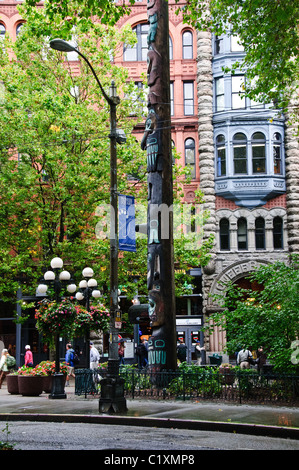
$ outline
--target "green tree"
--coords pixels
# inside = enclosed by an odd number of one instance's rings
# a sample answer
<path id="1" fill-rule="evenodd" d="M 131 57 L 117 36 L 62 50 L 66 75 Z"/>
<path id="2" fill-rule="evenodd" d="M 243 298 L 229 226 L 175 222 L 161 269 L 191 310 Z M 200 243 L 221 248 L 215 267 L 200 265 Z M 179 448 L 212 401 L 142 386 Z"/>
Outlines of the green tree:
<path id="1" fill-rule="evenodd" d="M 188 0 L 183 12 L 185 21 L 192 25 L 199 30 L 210 30 L 218 36 L 225 33 L 238 37 L 245 50 L 245 57 L 241 64 L 236 63 L 233 68 L 240 67 L 246 71 L 247 81 L 246 91 L 251 98 L 264 103 L 275 102 L 276 106 L 285 109 L 289 103 L 290 97 L 293 93 L 297 93 L 298 78 L 298 31 L 299 9 L 298 3 L 291 0 Z M 298 109 L 293 109 L 294 114 L 298 119 Z"/>
<path id="2" fill-rule="evenodd" d="M 90 70 L 80 56 L 72 64 L 65 53 L 59 53 L 49 48 L 47 39 L 48 21 L 42 13 L 43 9 L 37 9 L 37 16 L 30 12 L 15 44 L 6 37 L 5 47 L 0 50 L 0 80 L 3 85 L 0 119 L 0 193 L 1 203 L 0 250 L 2 262 L 0 268 L 0 295 L 2 299 L 14 297 L 18 286 L 18 279 L 23 278 L 23 292 L 29 294 L 34 291 L 42 272 L 53 256 L 60 256 L 69 266 L 69 270 L 80 279 L 83 266 L 92 265 L 99 284 L 109 290 L 109 237 L 96 237 L 97 224 L 103 222 L 109 202 L 110 186 L 110 166 L 109 109 Z M 104 88 L 108 90 L 113 76 L 121 101 L 117 109 L 118 126 L 127 135 L 127 143 L 118 147 L 118 192 L 135 195 L 136 201 L 145 207 L 147 203 L 146 156 L 132 132 L 135 125 L 143 119 L 141 101 L 144 97 L 129 78 L 127 69 L 115 65 L 112 59 L 125 44 L 136 42 L 136 35 L 128 28 L 121 29 L 95 22 L 86 35 L 86 26 L 77 25 L 75 38 L 80 51 L 89 58 Z M 119 285 L 126 285 L 126 295 L 133 297 L 137 290 L 146 296 L 146 273 L 147 243 L 145 235 L 137 238 L 137 253 L 120 252 Z M 211 245 L 209 240 L 184 250 L 184 244 L 191 241 L 182 237 L 176 240 L 177 252 L 176 260 L 182 271 L 207 262 Z M 187 170 L 174 165 L 174 199 L 179 201 Z M 60 16 L 52 20 L 53 30 L 59 33 Z M 206 221 L 204 213 L 201 222 Z M 138 285 L 133 281 L 138 277 Z M 181 288 L 178 282 L 178 293 Z"/>
<path id="3" fill-rule="evenodd" d="M 289 264 L 279 262 L 260 267 L 249 276 L 250 281 L 256 285 L 256 289 L 242 289 L 233 284 L 229 285 L 224 295 L 216 297 L 223 310 L 211 316 L 212 323 L 211 330 L 217 325 L 226 330 L 227 336 L 227 352 L 232 354 L 244 346 L 251 347 L 255 350 L 262 345 L 271 363 L 278 369 L 284 371 L 295 371 L 298 367 L 296 361 L 291 360 L 294 342 L 297 340 L 299 332 L 299 280 L 298 257 L 294 255 Z"/>
<path id="4" fill-rule="evenodd" d="M 94 78 L 87 66 L 79 57 L 72 67 L 65 54 L 51 50 L 43 36 L 33 37 L 33 30 L 39 26 L 40 32 L 44 25 L 39 18 L 34 22 L 28 21 L 14 44 L 7 39 L 0 53 L 0 78 L 4 91 L 1 103 L 0 131 L 1 145 L 0 153 L 1 241 L 1 297 L 17 290 L 16 278 L 24 274 L 35 284 L 42 265 L 46 265 L 53 255 L 59 255 L 70 263 L 73 270 L 81 272 L 84 265 L 96 260 L 99 265 L 107 265 L 108 241 L 104 242 L 95 239 L 95 228 L 98 218 L 95 208 L 104 203 L 109 203 L 110 160 L 109 119 L 108 107 Z M 77 28 L 76 39 L 82 53 L 89 57 L 104 88 L 109 89 L 112 77 L 122 98 L 118 108 L 118 127 L 124 131 L 127 137 L 127 144 L 118 147 L 118 165 L 119 175 L 140 174 L 140 186 L 144 173 L 144 155 L 131 132 L 140 116 L 139 95 L 134 84 L 129 79 L 127 70 L 115 65 L 111 59 L 123 42 L 135 40 L 132 32 L 98 24 L 89 33 L 88 37 Z M 132 185 L 128 177 L 119 178 L 119 192 L 137 194 L 137 186 Z M 136 118 L 130 118 L 133 109 Z M 104 272 L 99 269 L 99 275 Z"/>

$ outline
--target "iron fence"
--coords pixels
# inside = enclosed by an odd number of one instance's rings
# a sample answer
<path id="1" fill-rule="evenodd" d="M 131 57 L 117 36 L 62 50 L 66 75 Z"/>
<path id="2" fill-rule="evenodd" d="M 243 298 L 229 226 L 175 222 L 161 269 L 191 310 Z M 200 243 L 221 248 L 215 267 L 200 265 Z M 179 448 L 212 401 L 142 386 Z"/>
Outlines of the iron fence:
<path id="1" fill-rule="evenodd" d="M 131 366 L 120 367 L 120 375 L 124 380 L 125 397 L 133 399 L 139 397 L 161 399 L 178 399 L 185 400 L 190 399 L 197 400 L 201 399 L 214 400 L 214 399 L 237 402 L 274 403 L 288 403 L 294 405 L 299 405 L 299 376 L 279 373 L 261 374 L 254 370 L 229 369 L 224 372 L 219 371 L 218 367 L 197 367 L 192 370 L 183 370 L 157 372 L 153 373 L 146 369 L 138 369 Z M 107 374 L 107 369 L 76 369 L 75 391 L 76 395 L 100 395 L 101 381 Z"/>

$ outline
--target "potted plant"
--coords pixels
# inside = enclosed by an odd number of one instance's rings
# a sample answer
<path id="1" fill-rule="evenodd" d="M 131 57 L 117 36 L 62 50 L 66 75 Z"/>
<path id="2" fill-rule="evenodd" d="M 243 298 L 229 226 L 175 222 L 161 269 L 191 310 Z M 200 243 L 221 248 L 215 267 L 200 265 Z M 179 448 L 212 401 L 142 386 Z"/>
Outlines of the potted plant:
<path id="1" fill-rule="evenodd" d="M 227 363 L 223 363 L 219 368 L 219 373 L 221 377 L 221 382 L 224 384 L 229 385 L 233 385 L 235 378 L 235 373 L 234 366 L 231 364 Z"/>
<path id="2" fill-rule="evenodd" d="M 7 389 L 8 393 L 13 394 L 19 394 L 18 379 L 18 373 L 19 372 L 15 371 L 10 373 L 6 376 L 7 385 Z"/>
<path id="3" fill-rule="evenodd" d="M 19 394 L 26 396 L 39 396 L 43 391 L 43 379 L 47 374 L 45 370 L 39 365 L 34 368 L 23 366 L 18 369 L 18 380 Z"/>

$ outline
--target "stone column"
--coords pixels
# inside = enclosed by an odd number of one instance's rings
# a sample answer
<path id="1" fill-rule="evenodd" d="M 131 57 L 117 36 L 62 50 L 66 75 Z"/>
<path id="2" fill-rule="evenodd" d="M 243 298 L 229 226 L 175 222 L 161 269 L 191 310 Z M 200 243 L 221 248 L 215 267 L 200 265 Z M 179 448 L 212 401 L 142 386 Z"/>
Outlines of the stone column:
<path id="1" fill-rule="evenodd" d="M 213 113 L 213 85 L 212 62 L 212 42 L 210 33 L 199 31 L 197 34 L 197 85 L 198 107 L 199 157 L 200 181 L 200 188 L 204 197 L 204 202 L 201 209 L 209 211 L 209 218 L 204 227 L 204 239 L 216 233 L 216 218 L 215 214 L 216 208 L 215 203 L 216 199 L 215 194 L 215 184 L 214 175 L 215 171 L 214 160 L 213 129 L 212 119 Z M 209 277 L 215 272 L 216 242 L 212 251 L 211 259 L 207 267 L 203 271 L 203 303 L 204 313 L 206 313 L 207 299 L 212 278 Z"/>
<path id="2" fill-rule="evenodd" d="M 285 144 L 285 154 L 286 176 L 286 186 L 287 220 L 288 242 L 288 246 L 290 253 L 299 253 L 299 164 L 298 166 L 299 158 L 298 127 L 298 123 L 290 122 L 290 119 L 294 119 L 292 115 L 286 115 Z M 298 99 L 294 98 L 290 103 L 290 108 L 298 109 Z"/>

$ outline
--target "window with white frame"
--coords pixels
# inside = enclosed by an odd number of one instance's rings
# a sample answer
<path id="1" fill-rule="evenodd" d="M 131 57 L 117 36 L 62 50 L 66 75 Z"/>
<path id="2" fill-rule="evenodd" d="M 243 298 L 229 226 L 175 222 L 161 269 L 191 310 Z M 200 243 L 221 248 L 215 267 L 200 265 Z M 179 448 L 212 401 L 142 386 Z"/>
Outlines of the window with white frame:
<path id="1" fill-rule="evenodd" d="M 245 79 L 244 75 L 235 75 L 231 77 L 232 96 L 231 94 L 232 100 L 232 109 L 240 109 L 245 108 L 246 104 L 245 99 Z"/>
<path id="2" fill-rule="evenodd" d="M 265 136 L 262 132 L 257 132 L 252 135 L 251 141 L 252 155 L 252 174 L 262 173 L 266 173 L 266 141 Z"/>
<path id="3" fill-rule="evenodd" d="M 184 105 L 184 115 L 194 115 L 194 85 L 193 81 L 191 82 L 188 81 L 183 83 L 183 87 Z"/>
<path id="4" fill-rule="evenodd" d="M 174 83 L 172 82 L 170 82 L 170 108 L 171 116 L 175 115 L 174 114 Z"/>
<path id="5" fill-rule="evenodd" d="M 241 133 L 236 133 L 233 138 L 233 151 L 234 169 L 234 173 L 237 174 L 247 174 L 248 169 L 247 168 L 247 138 L 245 134 Z"/>
<path id="6" fill-rule="evenodd" d="M 193 59 L 193 35 L 191 31 L 185 31 L 182 36 L 183 55 L 183 59 Z"/>
<path id="7" fill-rule="evenodd" d="M 280 133 L 276 132 L 275 131 L 273 138 L 273 150 L 274 170 L 274 174 L 278 174 L 278 175 L 282 174 L 282 137 Z"/>
<path id="8" fill-rule="evenodd" d="M 239 36 L 233 35 L 230 37 L 231 43 L 231 51 L 233 52 L 244 51 L 244 48 L 240 41 L 240 40 Z"/>
<path id="9" fill-rule="evenodd" d="M 224 84 L 224 78 L 222 77 L 218 78 L 216 78 L 215 83 L 215 96 L 216 112 L 223 111 L 224 111 L 225 107 L 225 103 Z"/>
<path id="10" fill-rule="evenodd" d="M 214 41 L 214 54 L 216 55 L 224 53 L 224 37 L 222 36 L 217 36 L 216 34 Z"/>
<path id="11" fill-rule="evenodd" d="M 136 34 L 137 38 L 137 42 L 132 46 L 125 46 L 124 51 L 124 61 L 147 61 L 147 56 L 148 48 L 147 37 L 149 29 L 149 25 L 146 23 L 142 23 L 133 28 L 133 30 Z"/>
<path id="12" fill-rule="evenodd" d="M 189 138 L 185 140 L 185 165 L 189 167 L 191 171 L 191 178 L 194 179 L 196 178 L 196 174 L 195 155 L 195 142 L 193 138 Z"/>
<path id="13" fill-rule="evenodd" d="M 223 134 L 216 136 L 216 150 L 217 170 L 217 176 L 225 176 L 226 174 L 226 149 L 225 136 Z"/>

